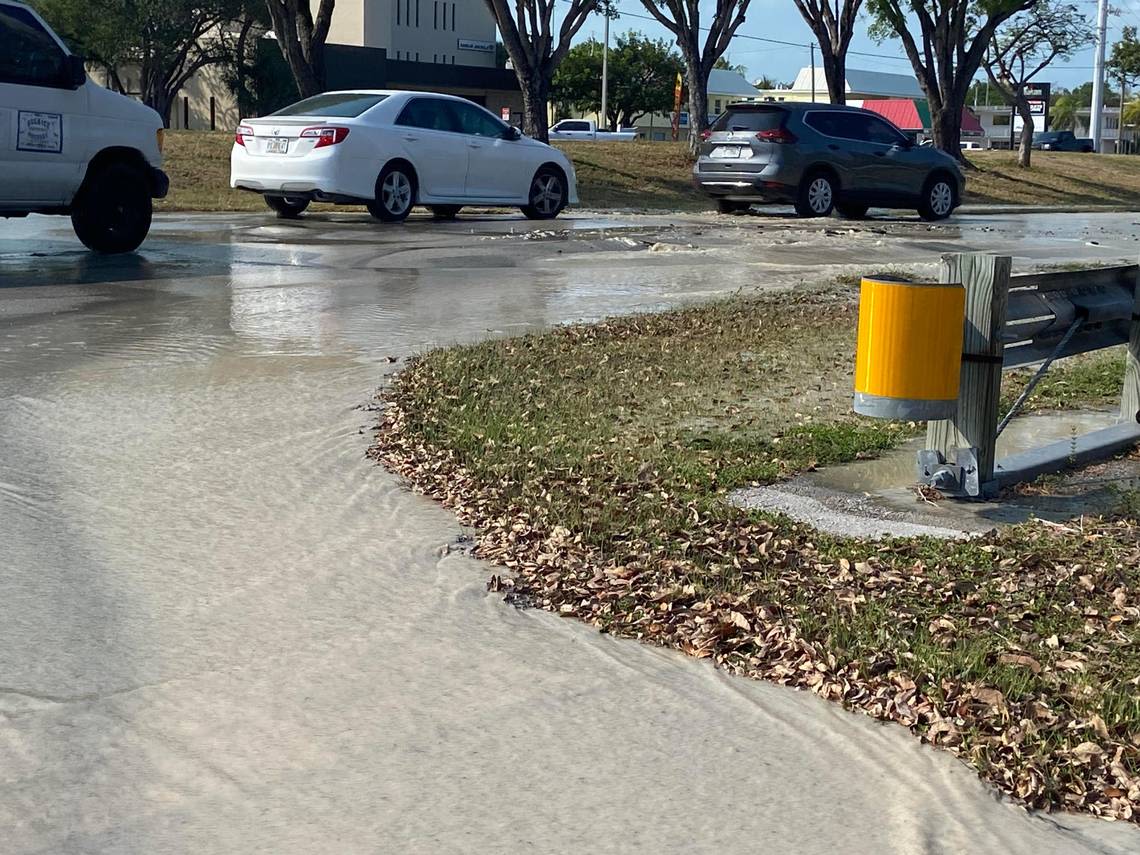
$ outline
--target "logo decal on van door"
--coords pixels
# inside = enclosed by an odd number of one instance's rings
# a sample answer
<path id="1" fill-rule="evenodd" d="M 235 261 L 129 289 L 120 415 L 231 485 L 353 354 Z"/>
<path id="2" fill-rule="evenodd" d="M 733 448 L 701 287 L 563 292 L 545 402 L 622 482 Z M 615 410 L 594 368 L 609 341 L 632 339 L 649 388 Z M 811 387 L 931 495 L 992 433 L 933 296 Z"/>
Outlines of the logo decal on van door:
<path id="1" fill-rule="evenodd" d="M 58 114 L 26 111 L 19 111 L 17 129 L 17 150 L 33 152 L 62 153 L 62 115 Z"/>

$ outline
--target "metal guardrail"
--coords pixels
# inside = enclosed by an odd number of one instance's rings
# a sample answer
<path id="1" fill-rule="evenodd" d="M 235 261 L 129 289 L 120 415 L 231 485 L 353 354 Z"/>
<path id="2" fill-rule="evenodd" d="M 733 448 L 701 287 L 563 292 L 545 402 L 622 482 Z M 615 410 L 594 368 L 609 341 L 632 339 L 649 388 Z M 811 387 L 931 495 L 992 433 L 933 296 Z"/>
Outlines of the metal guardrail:
<path id="1" fill-rule="evenodd" d="M 1005 327 L 1002 337 L 1004 347 L 1003 367 L 1014 368 L 1035 364 L 1048 358 L 1074 323 L 1081 322 L 1076 333 L 1055 357 L 1060 358 L 1128 343 L 1140 264 L 1102 269 L 1032 274 L 1011 277 Z"/>
<path id="2" fill-rule="evenodd" d="M 957 412 L 953 419 L 928 423 L 927 449 L 918 453 L 918 480 L 957 497 L 989 496 L 1004 488 L 1068 466 L 1079 465 L 1117 453 L 1140 440 L 1140 265 L 1010 276 L 1010 258 L 973 254 L 943 256 L 942 282 L 962 282 L 967 301 L 962 370 Z M 1124 344 L 1128 349 L 1120 417 L 1113 427 L 996 460 L 996 438 L 1055 360 Z M 1040 364 L 1039 370 L 1012 409 L 1001 420 L 997 411 L 1003 370 Z"/>

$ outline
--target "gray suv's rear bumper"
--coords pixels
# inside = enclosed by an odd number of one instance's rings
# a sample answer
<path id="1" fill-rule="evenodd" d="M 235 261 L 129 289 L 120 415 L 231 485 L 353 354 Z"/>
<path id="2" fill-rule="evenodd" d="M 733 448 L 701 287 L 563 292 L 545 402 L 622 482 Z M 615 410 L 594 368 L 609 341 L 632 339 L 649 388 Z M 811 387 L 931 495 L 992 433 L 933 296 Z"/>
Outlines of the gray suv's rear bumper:
<path id="1" fill-rule="evenodd" d="M 796 185 L 790 185 L 756 173 L 702 173 L 694 170 L 692 177 L 693 184 L 696 189 L 712 197 L 731 199 L 767 201 L 793 201 L 797 191 Z"/>

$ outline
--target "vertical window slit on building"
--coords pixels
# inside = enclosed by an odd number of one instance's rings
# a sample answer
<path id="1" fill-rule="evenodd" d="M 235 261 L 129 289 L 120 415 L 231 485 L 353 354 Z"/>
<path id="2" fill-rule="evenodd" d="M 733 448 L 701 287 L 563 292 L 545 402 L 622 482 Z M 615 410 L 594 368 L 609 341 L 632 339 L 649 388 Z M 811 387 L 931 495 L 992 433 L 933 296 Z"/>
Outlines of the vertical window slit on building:
<path id="1" fill-rule="evenodd" d="M 439 10 L 439 0 L 435 0 L 433 4 L 433 28 L 439 30 L 439 22 L 438 18 Z"/>
<path id="2" fill-rule="evenodd" d="M 456 4 L 452 2 L 452 30 L 454 31 L 456 27 Z"/>
<path id="3" fill-rule="evenodd" d="M 417 29 L 420 25 L 420 0 L 416 0 L 415 11 L 415 20 Z"/>
<path id="4" fill-rule="evenodd" d="M 397 25 L 401 25 L 401 3 L 397 0 L 396 4 Z"/>

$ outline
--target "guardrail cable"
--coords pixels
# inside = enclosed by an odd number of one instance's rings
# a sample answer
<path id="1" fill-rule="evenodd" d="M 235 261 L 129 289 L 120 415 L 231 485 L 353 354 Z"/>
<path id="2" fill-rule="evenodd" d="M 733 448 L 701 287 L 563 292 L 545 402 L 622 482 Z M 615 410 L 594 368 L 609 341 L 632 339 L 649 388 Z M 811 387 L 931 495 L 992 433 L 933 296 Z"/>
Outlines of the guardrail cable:
<path id="1" fill-rule="evenodd" d="M 1085 320 L 1078 316 L 1072 323 L 1056 347 L 1035 373 L 1003 419 L 998 424 L 996 434 L 999 436 L 1021 409 L 1052 364 L 1065 350 L 1072 338 L 1082 325 Z"/>

